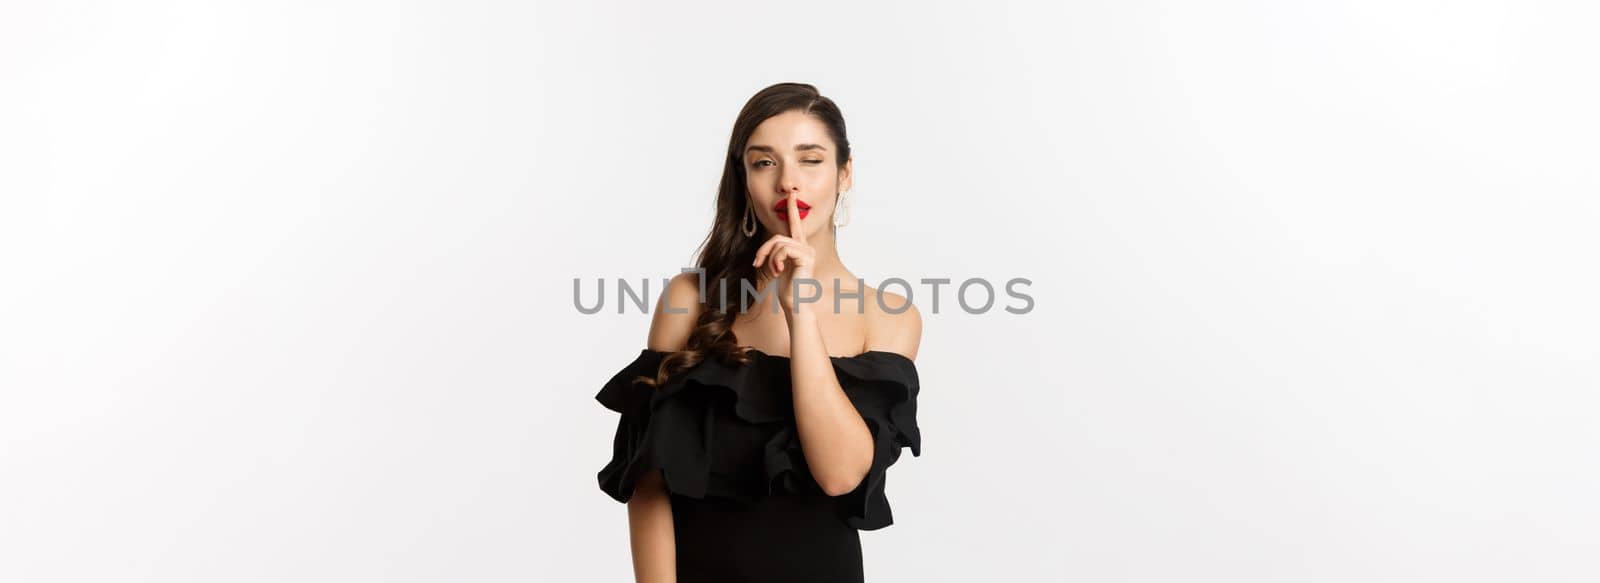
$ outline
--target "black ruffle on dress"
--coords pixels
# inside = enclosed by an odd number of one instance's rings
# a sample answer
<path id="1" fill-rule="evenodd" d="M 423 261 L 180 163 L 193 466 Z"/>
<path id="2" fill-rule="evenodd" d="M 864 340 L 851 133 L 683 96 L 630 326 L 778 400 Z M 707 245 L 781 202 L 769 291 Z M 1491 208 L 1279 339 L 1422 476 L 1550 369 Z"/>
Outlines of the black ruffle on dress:
<path id="1" fill-rule="evenodd" d="M 885 492 L 886 472 L 905 446 L 920 457 L 920 436 L 916 423 L 917 372 L 912 360 L 896 353 L 874 350 L 852 357 L 830 357 L 842 389 L 864 419 L 875 443 L 871 470 L 854 491 L 835 497 L 823 493 L 806 466 L 794 419 L 789 358 L 748 348 L 749 364 L 731 366 L 710 358 L 676 376 L 658 390 L 632 381 L 639 376 L 653 377 L 667 352 L 645 349 L 604 385 L 595 398 L 608 409 L 620 413 L 611 460 L 598 474 L 599 487 L 618 502 L 628 502 L 641 475 L 659 467 L 670 496 L 675 532 L 679 583 L 760 581 L 853 582 L 863 580 L 859 530 L 875 530 L 893 523 Z"/>

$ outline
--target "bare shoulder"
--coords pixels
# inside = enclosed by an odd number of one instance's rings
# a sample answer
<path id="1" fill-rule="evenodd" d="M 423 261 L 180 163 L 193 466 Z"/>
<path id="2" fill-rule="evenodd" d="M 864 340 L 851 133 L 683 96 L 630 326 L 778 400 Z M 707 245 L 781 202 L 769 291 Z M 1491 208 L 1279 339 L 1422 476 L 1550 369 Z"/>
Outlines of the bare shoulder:
<path id="1" fill-rule="evenodd" d="M 660 294 L 653 315 L 647 343 L 648 349 L 659 351 L 678 351 L 683 350 L 698 319 L 700 308 L 699 281 L 696 273 L 680 273 L 671 278 L 666 289 Z"/>
<path id="2" fill-rule="evenodd" d="M 914 361 L 920 345 L 922 326 L 920 311 L 905 297 L 894 293 L 867 287 L 865 297 L 867 320 L 867 349 L 896 353 Z"/>

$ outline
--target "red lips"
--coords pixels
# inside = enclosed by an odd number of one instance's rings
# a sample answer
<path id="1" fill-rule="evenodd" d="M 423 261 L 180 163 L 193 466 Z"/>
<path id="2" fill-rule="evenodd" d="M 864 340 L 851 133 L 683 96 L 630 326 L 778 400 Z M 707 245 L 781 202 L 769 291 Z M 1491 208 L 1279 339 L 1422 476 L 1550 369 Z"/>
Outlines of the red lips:
<path id="1" fill-rule="evenodd" d="M 786 211 L 788 198 L 778 200 L 774 207 L 774 211 Z M 796 203 L 797 207 L 801 210 L 807 210 L 811 208 L 809 204 L 802 200 L 797 200 Z"/>
<path id="2" fill-rule="evenodd" d="M 780 220 L 787 220 L 788 202 L 788 198 L 778 200 L 774 207 L 774 209 Z M 799 215 L 802 220 L 809 214 L 810 205 L 802 200 L 796 199 L 796 205 L 799 210 Z"/>

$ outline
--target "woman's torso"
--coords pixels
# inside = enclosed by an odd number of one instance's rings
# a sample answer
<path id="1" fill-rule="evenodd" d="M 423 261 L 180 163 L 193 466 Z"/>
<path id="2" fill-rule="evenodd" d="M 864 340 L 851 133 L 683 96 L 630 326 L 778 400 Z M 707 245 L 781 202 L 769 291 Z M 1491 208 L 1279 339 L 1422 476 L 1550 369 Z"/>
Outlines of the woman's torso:
<path id="1" fill-rule="evenodd" d="M 774 495 L 738 502 L 713 498 L 701 499 L 673 494 L 671 499 L 680 583 L 745 581 L 780 582 L 858 582 L 862 580 L 862 559 L 859 531 L 843 522 L 836 499 L 816 489 L 809 493 Z M 830 293 L 815 303 L 817 325 L 830 356 L 851 356 L 867 350 L 870 313 L 857 313 L 860 300 L 849 298 L 840 300 L 839 314 L 834 312 Z M 740 460 L 760 460 L 775 428 L 750 425 L 718 425 L 717 447 L 728 455 L 719 456 L 711 471 L 724 479 L 758 479 L 764 469 L 743 464 Z M 790 355 L 788 323 L 781 310 L 773 314 L 773 299 L 738 316 L 732 327 L 740 345 L 771 355 Z M 751 489 L 765 486 L 754 482 Z M 871 291 L 863 295 L 871 302 Z"/>

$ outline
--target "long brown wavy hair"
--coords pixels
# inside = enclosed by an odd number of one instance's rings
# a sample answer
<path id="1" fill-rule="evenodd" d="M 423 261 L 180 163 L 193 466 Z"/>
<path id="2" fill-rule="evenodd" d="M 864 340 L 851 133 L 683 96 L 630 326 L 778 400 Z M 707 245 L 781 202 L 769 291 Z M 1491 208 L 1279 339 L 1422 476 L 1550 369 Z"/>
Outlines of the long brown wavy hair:
<path id="1" fill-rule="evenodd" d="M 642 376 L 635 380 L 655 388 L 665 385 L 670 378 L 697 365 L 707 358 L 714 358 L 731 365 L 748 363 L 750 358 L 740 346 L 732 327 L 741 307 L 742 281 L 756 282 L 756 268 L 751 265 L 756 251 L 769 236 L 767 229 L 758 221 L 755 236 L 745 236 L 740 228 L 750 202 L 747 191 L 743 152 L 758 125 L 773 116 L 796 110 L 822 121 L 836 147 L 836 165 L 841 168 L 850 158 L 850 148 L 843 116 L 835 103 L 808 83 L 777 83 L 761 90 L 749 99 L 738 114 L 732 129 L 716 201 L 715 219 L 708 234 L 697 250 L 697 266 L 705 276 L 698 318 L 683 350 L 671 353 L 663 359 L 654 378 Z M 718 289 L 726 289 L 729 297 L 725 306 Z"/>

